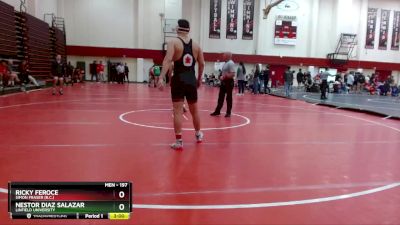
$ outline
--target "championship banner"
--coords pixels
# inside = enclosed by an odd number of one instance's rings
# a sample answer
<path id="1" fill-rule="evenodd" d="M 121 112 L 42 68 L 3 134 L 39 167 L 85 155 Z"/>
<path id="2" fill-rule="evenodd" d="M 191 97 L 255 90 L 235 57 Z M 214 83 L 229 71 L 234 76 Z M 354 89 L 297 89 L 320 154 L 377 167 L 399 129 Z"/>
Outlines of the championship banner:
<path id="1" fill-rule="evenodd" d="M 254 20 L 254 0 L 244 0 L 243 5 L 243 30 L 242 39 L 245 40 L 253 40 Z"/>
<path id="2" fill-rule="evenodd" d="M 400 11 L 395 11 L 394 14 L 393 26 L 392 35 L 392 39 L 391 50 L 399 50 L 400 40 L 400 36 L 399 38 L 400 32 Z"/>
<path id="3" fill-rule="evenodd" d="M 210 0 L 210 19 L 209 34 L 209 38 L 215 39 L 219 39 L 221 38 L 220 33 L 221 35 L 221 0 Z"/>
<path id="4" fill-rule="evenodd" d="M 368 49 L 372 49 L 374 48 L 375 40 L 375 33 L 376 27 L 377 13 L 378 9 L 374 8 L 370 8 L 368 9 L 367 26 L 367 34 L 365 48 Z"/>
<path id="5" fill-rule="evenodd" d="M 379 45 L 379 49 L 382 50 L 387 50 L 388 48 L 388 38 L 389 24 L 390 10 L 381 10 L 381 21 L 380 26 Z"/>
<path id="6" fill-rule="evenodd" d="M 297 17 L 295 16 L 278 16 L 276 20 L 275 29 L 275 44 L 280 45 L 296 45 L 297 41 Z"/>
<path id="7" fill-rule="evenodd" d="M 227 0 L 227 27 L 226 38 L 229 39 L 237 39 L 237 35 L 238 15 L 238 0 Z"/>

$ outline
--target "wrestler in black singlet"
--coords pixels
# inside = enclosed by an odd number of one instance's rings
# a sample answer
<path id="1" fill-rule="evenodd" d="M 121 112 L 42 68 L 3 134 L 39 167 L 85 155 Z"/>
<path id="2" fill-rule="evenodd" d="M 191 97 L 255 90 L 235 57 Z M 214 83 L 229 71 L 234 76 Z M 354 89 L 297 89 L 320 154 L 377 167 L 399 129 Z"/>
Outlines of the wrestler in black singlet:
<path id="1" fill-rule="evenodd" d="M 171 93 L 173 102 L 178 102 L 182 101 L 186 98 L 189 103 L 196 103 L 198 98 L 197 91 L 197 82 L 195 74 L 195 67 L 196 61 L 193 55 L 192 40 L 187 44 L 179 37 L 177 38 L 181 41 L 184 47 L 182 57 L 181 55 L 180 59 L 174 62 L 174 74 L 171 80 Z"/>

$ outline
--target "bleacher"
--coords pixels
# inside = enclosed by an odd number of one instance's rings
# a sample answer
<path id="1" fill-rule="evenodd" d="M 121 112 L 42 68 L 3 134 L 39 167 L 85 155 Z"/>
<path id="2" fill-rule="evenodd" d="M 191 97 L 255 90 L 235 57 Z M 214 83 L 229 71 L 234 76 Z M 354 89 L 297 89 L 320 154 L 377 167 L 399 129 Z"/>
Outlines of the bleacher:
<path id="1" fill-rule="evenodd" d="M 27 39 L 26 45 L 27 49 L 27 57 L 29 64 L 31 75 L 40 80 L 46 79 L 50 76 L 51 68 L 51 45 L 50 38 L 49 25 L 45 22 L 37 18 L 26 13 L 23 13 L 23 17 L 25 18 L 26 30 L 25 35 Z"/>
<path id="2" fill-rule="evenodd" d="M 66 54 L 66 42 L 64 29 L 60 29 L 54 25 L 50 27 L 48 23 L 24 12 L 15 11 L 14 7 L 0 1 L 0 60 L 12 60 L 14 68 L 18 68 L 19 63 L 23 60 L 27 60 L 30 68 L 30 75 L 32 76 L 42 85 L 51 79 L 51 62 L 54 58 L 56 54 L 61 54 L 65 60 Z M 19 85 L 14 87 L 5 87 L 0 89 L 0 95 L 20 91 Z M 28 85 L 27 90 L 34 88 Z"/>
<path id="3" fill-rule="evenodd" d="M 1 1 L 0 2 L 0 54 L 1 58 L 17 58 L 17 41 L 16 22 L 15 18 L 14 9 L 13 7 Z"/>
<path id="4" fill-rule="evenodd" d="M 52 46 L 52 57 L 55 58 L 58 54 L 62 56 L 62 58 L 66 59 L 66 44 L 65 46 L 66 41 L 64 32 L 59 29 L 60 28 L 55 27 L 51 27 L 50 30 Z"/>

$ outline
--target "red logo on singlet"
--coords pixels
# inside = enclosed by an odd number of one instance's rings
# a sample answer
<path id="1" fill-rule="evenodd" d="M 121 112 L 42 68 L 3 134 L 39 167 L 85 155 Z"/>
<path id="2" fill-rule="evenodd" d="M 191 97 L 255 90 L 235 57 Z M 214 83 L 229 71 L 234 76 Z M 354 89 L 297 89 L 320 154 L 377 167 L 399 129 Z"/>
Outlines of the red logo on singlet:
<path id="1" fill-rule="evenodd" d="M 193 58 L 190 54 L 186 54 L 183 58 L 183 65 L 187 67 L 191 67 L 193 63 Z"/>

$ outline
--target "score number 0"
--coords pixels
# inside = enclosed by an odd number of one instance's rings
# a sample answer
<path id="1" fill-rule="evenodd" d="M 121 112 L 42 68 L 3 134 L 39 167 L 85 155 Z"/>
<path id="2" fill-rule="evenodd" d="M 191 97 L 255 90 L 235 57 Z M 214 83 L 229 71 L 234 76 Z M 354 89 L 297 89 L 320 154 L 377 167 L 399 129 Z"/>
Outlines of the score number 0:
<path id="1" fill-rule="evenodd" d="M 120 191 L 118 195 L 118 196 L 120 199 L 124 199 L 125 197 L 125 193 L 124 191 Z M 119 209 L 120 211 L 124 211 L 125 207 L 125 205 L 123 204 L 119 204 Z M 123 188 L 128 186 L 128 183 L 120 183 L 120 187 L 122 187 Z"/>
<path id="2" fill-rule="evenodd" d="M 125 197 L 125 192 L 124 191 L 120 191 L 118 195 L 120 199 L 124 199 Z M 125 207 L 124 204 L 119 204 L 119 210 L 122 211 L 126 208 Z"/>

